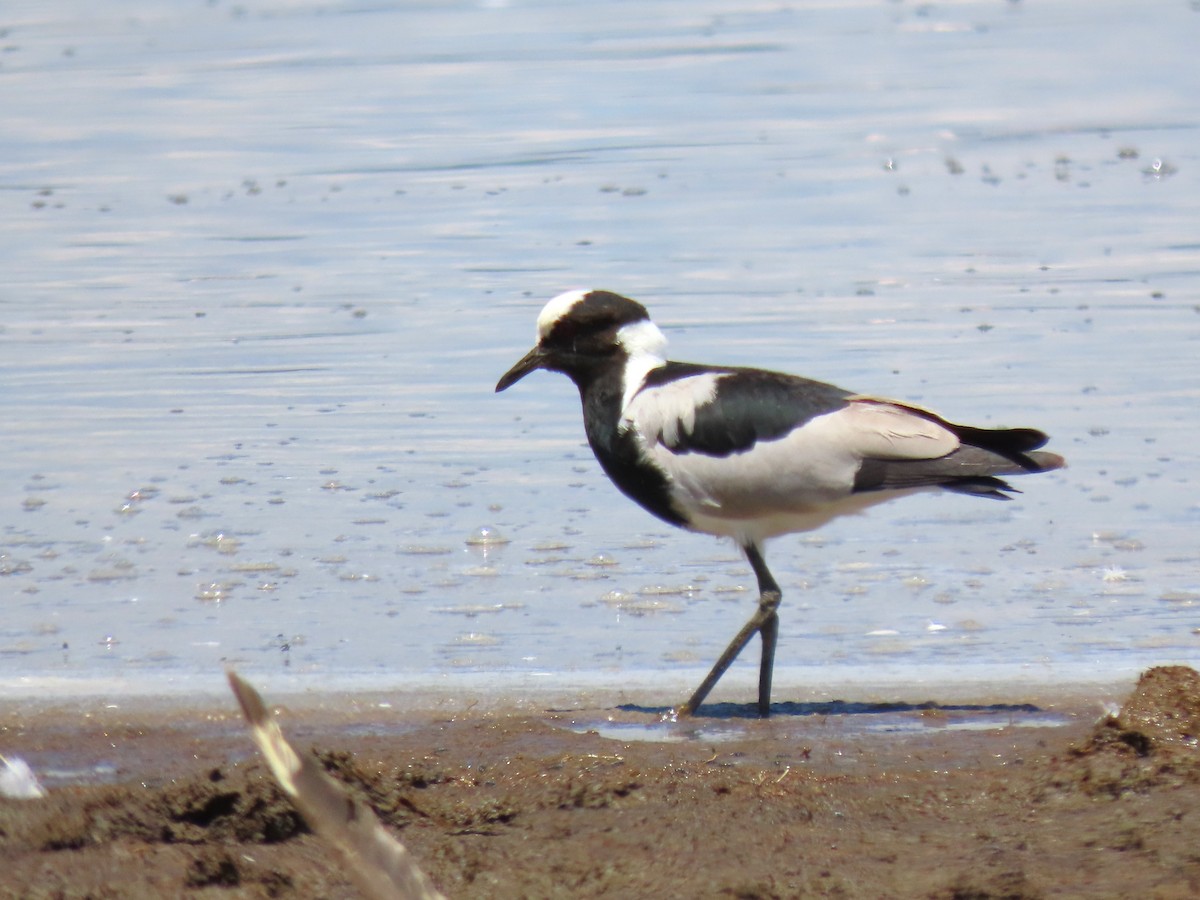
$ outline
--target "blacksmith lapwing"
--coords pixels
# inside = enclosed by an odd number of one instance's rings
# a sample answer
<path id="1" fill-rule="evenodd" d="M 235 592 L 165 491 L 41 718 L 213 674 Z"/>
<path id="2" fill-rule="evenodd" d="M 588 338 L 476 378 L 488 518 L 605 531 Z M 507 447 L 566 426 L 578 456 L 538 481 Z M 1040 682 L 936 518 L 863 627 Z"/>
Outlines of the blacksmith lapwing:
<path id="1" fill-rule="evenodd" d="M 622 492 L 664 521 L 686 529 L 733 538 L 743 550 L 758 580 L 759 606 L 688 701 L 675 712 L 692 714 L 756 632 L 762 639 L 758 712 L 768 716 L 781 591 L 763 560 L 763 541 L 780 534 L 813 530 L 834 519 L 904 495 L 935 489 L 1003 500 L 1016 490 L 998 476 L 1054 470 L 1066 464 L 1060 455 L 1040 450 L 1047 435 L 1031 428 L 984 429 L 950 423 L 934 413 L 910 404 L 857 394 L 814 380 L 753 368 L 702 365 L 666 360 L 666 339 L 639 302 L 602 290 L 575 290 L 551 299 L 537 319 L 537 345 L 498 380 L 497 393 L 539 368 L 570 376 L 580 391 L 586 436 L 604 471 Z"/>

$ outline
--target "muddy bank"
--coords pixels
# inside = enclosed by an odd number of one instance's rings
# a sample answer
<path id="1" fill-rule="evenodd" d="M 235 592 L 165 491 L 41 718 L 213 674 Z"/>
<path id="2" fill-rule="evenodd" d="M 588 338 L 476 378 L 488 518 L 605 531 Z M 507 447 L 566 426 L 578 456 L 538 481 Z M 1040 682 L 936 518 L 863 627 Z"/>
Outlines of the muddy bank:
<path id="1" fill-rule="evenodd" d="M 813 733 L 771 721 L 721 735 L 669 741 L 623 740 L 567 726 L 578 719 L 567 713 L 489 713 L 413 722 L 383 735 L 369 725 L 282 719 L 295 745 L 316 750 L 327 769 L 393 827 L 440 889 L 454 898 L 672 896 L 762 898 L 814 896 L 963 898 L 1130 897 L 1184 898 L 1200 895 L 1200 675 L 1185 666 L 1148 670 L 1117 713 L 1097 721 L 1098 707 L 1066 710 L 1058 727 L 1025 727 L 990 718 L 973 728 L 971 710 L 914 707 L 907 713 L 921 728 L 871 731 L 845 725 L 869 711 L 809 717 Z M 349 883 L 267 775 L 233 717 L 217 728 L 189 729 L 180 714 L 169 722 L 131 725 L 142 754 L 110 784 L 56 787 L 41 801 L 0 800 L 0 897 L 352 897 Z M 37 758 L 53 744 L 73 741 L 76 752 L 100 751 L 114 724 L 73 735 L 29 720 L 3 729 L 3 752 Z M 635 723 L 640 713 L 614 711 L 610 717 Z"/>

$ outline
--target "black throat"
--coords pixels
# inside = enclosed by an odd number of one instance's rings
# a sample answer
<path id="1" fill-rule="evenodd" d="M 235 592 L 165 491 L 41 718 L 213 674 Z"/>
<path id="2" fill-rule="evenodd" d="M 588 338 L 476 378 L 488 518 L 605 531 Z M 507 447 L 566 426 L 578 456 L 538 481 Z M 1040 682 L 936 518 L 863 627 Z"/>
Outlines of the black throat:
<path id="1" fill-rule="evenodd" d="M 623 493 L 654 515 L 670 524 L 687 528 L 689 523 L 672 504 L 670 483 L 664 472 L 643 456 L 633 431 L 622 432 L 619 427 L 622 410 L 624 364 L 611 364 L 584 372 L 567 372 L 580 390 L 585 430 L 590 446 L 606 474 Z"/>

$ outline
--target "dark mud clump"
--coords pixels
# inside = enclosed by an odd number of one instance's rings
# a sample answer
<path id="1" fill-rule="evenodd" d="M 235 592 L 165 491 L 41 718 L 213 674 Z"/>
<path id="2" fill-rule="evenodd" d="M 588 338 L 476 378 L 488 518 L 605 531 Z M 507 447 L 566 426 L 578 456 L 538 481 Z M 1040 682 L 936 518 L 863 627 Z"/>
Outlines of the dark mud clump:
<path id="1" fill-rule="evenodd" d="M 1143 793 L 1153 788 L 1182 788 L 1200 786 L 1200 673 L 1186 666 L 1155 667 L 1142 675 L 1133 693 L 1117 714 L 1103 717 L 1086 741 L 1069 749 L 1068 764 L 1057 774 L 1056 787 L 1075 788 L 1088 794 L 1118 797 L 1130 793 Z"/>
<path id="2" fill-rule="evenodd" d="M 1200 673 L 1187 666 L 1156 667 L 1143 674 L 1133 694 L 1120 711 L 1118 726 L 1143 736 L 1148 743 L 1150 751 L 1181 749 L 1192 755 L 1200 748 Z"/>
<path id="3" fill-rule="evenodd" d="M 0 832 L 14 845 L 46 850 L 70 850 L 126 839 L 150 843 L 267 843 L 285 840 L 308 830 L 289 800 L 257 765 L 252 773 L 238 771 L 232 778 L 220 769 L 155 790 L 131 791 L 121 786 L 97 789 L 71 788 L 53 792 L 44 803 L 0 804 Z M 21 820 L 21 828 L 7 827 L 12 818 Z"/>
<path id="4" fill-rule="evenodd" d="M 287 797 L 256 769 L 251 778 L 242 773 L 232 779 L 221 769 L 215 768 L 202 778 L 184 782 L 161 792 L 151 809 L 164 841 L 189 843 L 212 842 L 275 843 L 307 831 L 307 827 Z"/>

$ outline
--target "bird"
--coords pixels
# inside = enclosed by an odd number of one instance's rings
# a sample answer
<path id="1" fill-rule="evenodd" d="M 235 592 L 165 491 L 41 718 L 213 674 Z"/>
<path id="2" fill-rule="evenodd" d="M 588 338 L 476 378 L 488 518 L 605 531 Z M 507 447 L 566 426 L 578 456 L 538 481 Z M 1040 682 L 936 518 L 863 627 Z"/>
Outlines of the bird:
<path id="1" fill-rule="evenodd" d="M 1042 450 L 1048 435 L 1034 428 L 984 428 L 955 424 L 918 405 L 853 392 L 809 378 L 757 368 L 700 364 L 667 360 L 667 340 L 641 303 L 608 290 L 579 289 L 561 293 L 545 304 L 536 321 L 536 345 L 500 378 L 494 390 L 501 393 L 537 369 L 563 373 L 579 388 L 586 438 L 602 469 L 619 490 L 659 519 L 687 530 L 728 538 L 737 543 L 757 578 L 758 605 L 688 700 L 673 709 L 677 717 L 694 714 L 734 660 L 757 633 L 761 639 L 757 714 L 770 716 L 771 688 L 782 591 L 765 563 L 763 542 L 785 534 L 812 531 L 839 517 L 860 513 L 878 504 L 920 492 L 945 491 L 1004 501 L 1018 491 L 999 476 L 1046 472 L 1066 466 L 1063 456 Z"/>

